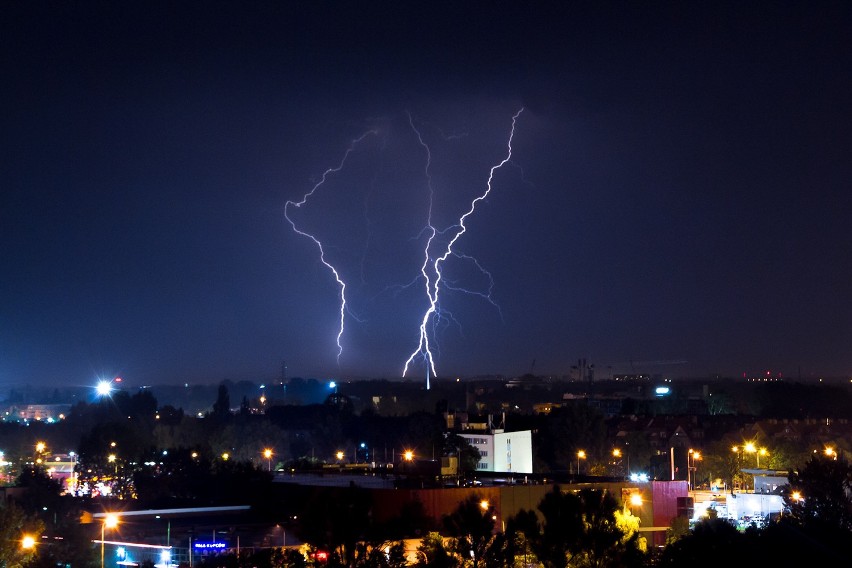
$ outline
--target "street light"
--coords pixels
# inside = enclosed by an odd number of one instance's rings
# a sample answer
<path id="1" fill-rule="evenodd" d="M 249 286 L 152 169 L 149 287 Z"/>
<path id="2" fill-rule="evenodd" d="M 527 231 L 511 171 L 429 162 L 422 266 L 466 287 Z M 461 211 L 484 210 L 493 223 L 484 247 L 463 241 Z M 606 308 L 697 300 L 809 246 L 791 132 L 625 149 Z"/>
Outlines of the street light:
<path id="1" fill-rule="evenodd" d="M 619 448 L 614 448 L 612 452 L 612 456 L 618 460 L 618 465 L 620 470 L 623 470 L 623 451 Z M 628 462 L 627 463 L 627 468 L 624 472 L 625 476 L 629 475 L 629 454 L 627 457 Z"/>
<path id="2" fill-rule="evenodd" d="M 579 450 L 577 453 L 577 475 L 579 475 L 580 471 L 580 460 L 582 459 L 586 459 L 586 454 L 584 450 Z"/>
<path id="3" fill-rule="evenodd" d="M 768 454 L 766 448 L 760 448 L 759 450 L 753 442 L 749 442 L 744 445 L 743 450 L 748 453 L 754 453 L 756 456 L 756 466 L 759 470 L 760 466 L 759 462 L 761 454 L 764 456 Z"/>
<path id="4" fill-rule="evenodd" d="M 264 457 L 267 459 L 268 465 L 268 471 L 271 471 L 271 458 L 273 455 L 272 449 L 266 448 L 263 453 Z"/>
<path id="5" fill-rule="evenodd" d="M 342 461 L 343 460 L 345 455 L 343 451 L 337 451 L 336 454 L 336 458 L 338 461 Z"/>
<path id="6" fill-rule="evenodd" d="M 30 535 L 23 535 L 21 542 L 21 548 L 24 550 L 30 550 L 34 549 L 35 545 L 35 538 Z"/>
<path id="7" fill-rule="evenodd" d="M 737 462 L 736 467 L 737 465 L 737 470 L 739 470 L 740 464 L 740 458 L 741 454 L 739 452 L 739 448 L 738 446 L 734 446 L 733 445 L 732 450 L 736 456 L 736 458 L 735 458 Z M 731 493 L 733 496 L 734 492 L 734 479 L 732 476 L 731 483 Z"/>
<path id="8" fill-rule="evenodd" d="M 403 455 L 405 461 L 409 461 L 409 462 L 413 460 L 414 455 L 413 451 L 409 450 L 406 450 Z"/>
<path id="9" fill-rule="evenodd" d="M 697 469 L 696 462 L 701 460 L 701 453 L 698 451 L 693 449 L 689 449 L 687 457 L 688 459 L 688 484 L 694 492 L 694 487 Z M 691 458 L 691 465 L 689 464 Z"/>
<path id="10" fill-rule="evenodd" d="M 115 529 L 118 525 L 119 519 L 117 515 L 113 513 L 109 513 L 103 518 L 101 530 L 101 568 L 104 568 L 105 564 L 105 531 L 107 528 L 111 530 Z"/>
<path id="11" fill-rule="evenodd" d="M 103 397 L 110 395 L 112 390 L 112 386 L 111 381 L 102 381 L 104 380 L 98 382 L 96 389 L 98 396 Z"/>

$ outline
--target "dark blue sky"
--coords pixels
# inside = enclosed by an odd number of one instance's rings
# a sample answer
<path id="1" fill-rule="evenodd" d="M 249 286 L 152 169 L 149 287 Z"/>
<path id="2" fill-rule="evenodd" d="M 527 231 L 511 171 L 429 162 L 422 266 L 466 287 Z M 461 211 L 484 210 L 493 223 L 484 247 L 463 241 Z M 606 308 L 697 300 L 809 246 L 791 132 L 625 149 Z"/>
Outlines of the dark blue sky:
<path id="1" fill-rule="evenodd" d="M 756 374 L 767 369 L 790 376 L 852 373 L 852 239 L 849 232 L 852 131 L 852 18 L 845 2 L 774 6 L 761 3 L 656 4 L 653 8 L 617 4 L 425 3 L 288 2 L 284 3 L 158 2 L 88 3 L 83 7 L 53 1 L 5 7 L 0 30 L 0 129 L 0 384 L 89 384 L 97 376 L 122 375 L 133 384 L 277 378 L 286 359 L 290 376 L 397 376 L 416 345 L 426 301 L 423 283 L 399 290 L 419 274 L 428 200 L 424 152 L 408 122 L 409 113 L 433 151 L 434 220 L 438 228 L 448 228 L 486 184 L 489 168 L 504 157 L 512 115 L 524 106 L 515 131 L 513 161 L 496 174 L 492 192 L 471 217 L 457 250 L 476 257 L 493 275 L 493 296 L 503 314 L 482 298 L 445 290 L 442 308 L 456 320 L 433 330 L 439 376 L 530 372 L 565 374 L 578 357 L 622 371 L 658 371 L 687 376 Z M 377 130 L 293 217 L 329 244 L 328 255 L 348 281 L 350 307 L 340 364 L 336 363 L 337 289 L 310 241 L 293 233 L 283 216 L 286 200 L 299 200 L 327 170 L 339 164 L 350 141 L 370 129 Z M 468 260 L 450 259 L 445 276 L 452 285 L 483 289 L 489 284 Z M 647 361 L 687 361 L 667 368 Z"/>

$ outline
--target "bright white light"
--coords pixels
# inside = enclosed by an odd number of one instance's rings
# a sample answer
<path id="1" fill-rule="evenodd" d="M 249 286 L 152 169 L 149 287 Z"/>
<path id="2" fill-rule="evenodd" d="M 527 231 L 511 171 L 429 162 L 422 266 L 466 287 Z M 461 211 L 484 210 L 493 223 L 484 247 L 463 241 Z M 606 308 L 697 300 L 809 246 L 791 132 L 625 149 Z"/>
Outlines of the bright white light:
<path id="1" fill-rule="evenodd" d="M 646 482 L 650 479 L 649 478 L 648 474 L 644 473 L 632 473 L 629 477 L 630 481 L 635 482 Z"/>
<path id="2" fill-rule="evenodd" d="M 667 395 L 671 392 L 669 387 L 658 387 L 654 390 L 657 396 L 662 396 Z"/>
<path id="3" fill-rule="evenodd" d="M 111 383 L 108 381 L 101 381 L 97 384 L 96 391 L 99 396 L 107 396 L 111 393 L 112 389 Z"/>
<path id="4" fill-rule="evenodd" d="M 337 387 L 337 385 L 335 381 L 330 381 L 329 384 L 329 388 L 333 389 Z"/>

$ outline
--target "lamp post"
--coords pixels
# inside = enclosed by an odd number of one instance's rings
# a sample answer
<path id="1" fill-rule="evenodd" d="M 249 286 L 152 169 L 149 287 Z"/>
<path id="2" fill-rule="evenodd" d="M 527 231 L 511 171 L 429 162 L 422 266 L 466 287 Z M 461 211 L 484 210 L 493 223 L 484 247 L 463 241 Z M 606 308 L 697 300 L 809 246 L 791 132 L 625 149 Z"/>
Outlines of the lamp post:
<path id="1" fill-rule="evenodd" d="M 268 471 L 271 471 L 271 458 L 273 455 L 272 449 L 266 448 L 263 453 L 264 456 L 267 460 L 268 467 Z"/>
<path id="2" fill-rule="evenodd" d="M 693 492 L 696 476 L 697 468 L 696 461 L 701 461 L 701 453 L 698 451 L 693 449 L 689 449 L 688 454 L 688 484 Z"/>
<path id="3" fill-rule="evenodd" d="M 740 461 L 740 454 L 738 445 L 731 448 L 735 455 L 735 470 L 734 474 L 731 479 L 731 494 L 734 495 L 734 478 L 737 474 L 739 469 Z"/>
<path id="4" fill-rule="evenodd" d="M 628 501 L 630 514 L 636 517 L 641 516 L 641 508 L 643 504 L 643 499 L 641 493 L 635 492 L 630 494 Z M 637 510 L 639 514 L 637 516 Z"/>
<path id="5" fill-rule="evenodd" d="M 586 459 L 586 454 L 584 450 L 579 450 L 577 453 L 577 474 L 579 477 L 580 471 L 580 460 L 582 459 Z"/>
<path id="6" fill-rule="evenodd" d="M 112 513 L 109 513 L 103 518 L 101 530 L 101 568 L 104 568 L 105 564 L 105 531 L 108 527 L 111 530 L 116 528 L 119 521 L 118 516 Z"/>
<path id="7" fill-rule="evenodd" d="M 622 456 L 622 451 L 618 448 L 614 448 L 612 452 L 612 455 L 619 463 L 620 464 Z"/>

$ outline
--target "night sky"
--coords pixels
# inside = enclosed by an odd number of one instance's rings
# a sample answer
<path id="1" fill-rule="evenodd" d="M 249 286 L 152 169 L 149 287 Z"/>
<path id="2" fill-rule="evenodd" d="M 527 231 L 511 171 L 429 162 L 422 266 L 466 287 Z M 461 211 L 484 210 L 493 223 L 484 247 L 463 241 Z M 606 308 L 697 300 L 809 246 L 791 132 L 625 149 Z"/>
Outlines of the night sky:
<path id="1" fill-rule="evenodd" d="M 505 158 L 513 115 L 519 111 L 510 162 L 495 172 L 490 195 L 478 204 L 444 269 L 440 322 L 428 328 L 439 376 L 534 373 L 564 375 L 580 356 L 612 372 L 662 372 L 672 376 L 753 375 L 770 370 L 790 377 L 852 374 L 852 235 L 852 39 L 852 12 L 846 3 L 599 3 L 371 2 L 142 2 L 23 2 L 4 5 L 0 33 L 0 189 L 0 384 L 83 385 L 118 374 L 134 385 L 277 379 L 286 359 L 288 377 L 397 377 L 416 347 L 427 300 L 421 274 L 432 180 L 432 225 L 449 230 L 487 186 L 490 168 Z M 297 226 L 318 236 L 347 285 L 348 307 L 339 363 L 336 343 L 340 291 L 312 241 L 293 232 L 284 215 L 287 201 L 299 201 L 342 159 L 303 207 L 288 209 Z M 418 359 L 408 376 L 422 381 L 426 369 Z"/>

